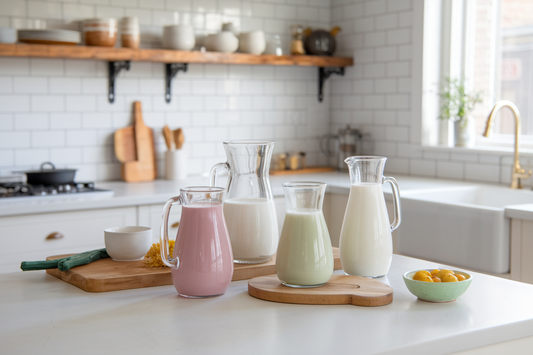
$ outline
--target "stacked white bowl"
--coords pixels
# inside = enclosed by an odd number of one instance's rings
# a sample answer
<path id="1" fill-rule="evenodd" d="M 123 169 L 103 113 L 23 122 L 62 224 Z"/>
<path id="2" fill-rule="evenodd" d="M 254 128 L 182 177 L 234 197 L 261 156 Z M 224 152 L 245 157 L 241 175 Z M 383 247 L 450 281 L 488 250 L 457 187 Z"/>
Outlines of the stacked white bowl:
<path id="1" fill-rule="evenodd" d="M 194 29 L 191 25 L 179 24 L 181 25 L 172 25 L 164 26 L 163 31 L 162 44 L 163 48 L 170 49 L 185 51 L 189 51 L 194 48 L 196 39 Z"/>
<path id="2" fill-rule="evenodd" d="M 120 26 L 121 39 L 122 47 L 129 48 L 138 49 L 140 45 L 140 31 L 139 22 L 137 17 L 126 17 L 121 19 Z"/>

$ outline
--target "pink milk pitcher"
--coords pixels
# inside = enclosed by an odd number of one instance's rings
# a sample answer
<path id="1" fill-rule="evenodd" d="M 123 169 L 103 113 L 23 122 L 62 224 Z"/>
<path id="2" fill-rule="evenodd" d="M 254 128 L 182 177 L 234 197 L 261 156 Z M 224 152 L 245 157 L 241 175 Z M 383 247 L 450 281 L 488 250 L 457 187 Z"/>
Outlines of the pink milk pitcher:
<path id="1" fill-rule="evenodd" d="M 232 250 L 222 208 L 223 188 L 198 186 L 180 189 L 180 196 L 170 198 L 164 206 L 161 230 L 161 257 L 164 264 L 170 267 L 173 283 L 180 296 L 191 298 L 197 298 L 218 296 L 225 293 L 232 278 L 234 268 Z M 169 256 L 168 219 L 172 204 L 182 205 L 181 219 L 177 235 L 172 257 Z"/>

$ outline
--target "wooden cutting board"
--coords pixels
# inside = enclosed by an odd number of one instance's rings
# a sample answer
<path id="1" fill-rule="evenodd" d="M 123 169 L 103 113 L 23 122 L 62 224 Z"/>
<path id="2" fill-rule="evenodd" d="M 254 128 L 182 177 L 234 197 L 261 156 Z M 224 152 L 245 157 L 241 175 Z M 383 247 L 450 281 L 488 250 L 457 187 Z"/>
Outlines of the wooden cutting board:
<path id="1" fill-rule="evenodd" d="M 364 277 L 343 275 L 333 275 L 325 285 L 313 288 L 295 288 L 282 285 L 276 275 L 271 275 L 253 278 L 248 282 L 248 291 L 251 296 L 265 300 L 284 303 L 305 304 L 350 304 L 360 306 L 380 306 L 390 304 L 393 299 L 393 291 L 391 287 L 381 282 Z"/>
<path id="2" fill-rule="evenodd" d="M 101 259 L 89 264 L 72 268 L 71 270 L 63 272 L 57 269 L 50 269 L 46 270 L 47 273 L 88 292 L 105 292 L 147 287 L 168 285 L 172 285 L 171 273 L 169 267 L 155 268 L 144 267 L 144 260 L 137 261 L 121 262 L 115 261 L 110 258 L 105 259 Z M 245 280 L 259 276 L 275 274 L 275 256 L 271 261 L 261 264 L 234 264 L 234 272 L 232 281 Z M 339 248 L 333 248 L 334 262 L 334 270 L 342 269 L 340 261 Z M 63 255 L 51 256 L 46 259 L 51 260 L 66 257 L 73 254 Z"/>
<path id="3" fill-rule="evenodd" d="M 134 117 L 134 126 L 120 129 L 115 132 L 115 153 L 118 160 L 122 162 L 122 167 L 121 171 L 122 179 L 127 182 L 151 181 L 156 178 L 157 172 L 155 154 L 154 139 L 152 129 L 146 126 L 143 121 L 141 103 L 137 101 L 133 103 Z"/>
<path id="4" fill-rule="evenodd" d="M 270 170 L 270 175 L 287 175 L 298 174 L 315 173 L 330 172 L 335 170 L 335 168 L 331 167 L 310 167 L 301 169 L 293 170 Z"/>

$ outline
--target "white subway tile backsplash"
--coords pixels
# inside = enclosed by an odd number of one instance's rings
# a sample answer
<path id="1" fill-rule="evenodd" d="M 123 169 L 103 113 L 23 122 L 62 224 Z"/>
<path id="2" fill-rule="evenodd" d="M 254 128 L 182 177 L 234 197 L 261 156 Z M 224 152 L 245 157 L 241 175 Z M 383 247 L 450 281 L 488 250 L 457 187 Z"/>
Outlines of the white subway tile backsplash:
<path id="1" fill-rule="evenodd" d="M 391 29 L 396 28 L 398 25 L 398 15 L 394 13 L 395 14 L 387 14 L 379 16 L 376 16 L 375 21 L 375 26 L 376 30 L 380 30 Z"/>
<path id="2" fill-rule="evenodd" d="M 30 111 L 30 97 L 26 95 L 0 95 L 0 113 L 19 112 L 26 112 Z"/>
<path id="3" fill-rule="evenodd" d="M 375 1 L 365 2 L 363 8 L 364 15 L 368 16 L 380 14 L 385 13 L 386 11 L 387 2 L 384 0 L 373 0 Z"/>
<path id="4" fill-rule="evenodd" d="M 317 136 L 349 125 L 359 128 L 367 135 L 365 147 L 374 147 L 371 153 L 389 156 L 386 172 L 482 181 L 476 172 L 465 168 L 473 163 L 490 176 L 485 181 L 508 180 L 507 165 L 503 177 L 498 163 L 482 154 L 437 152 L 410 143 L 413 118 L 411 108 L 412 78 L 420 68 L 412 67 L 413 51 L 417 45 L 412 38 L 414 16 L 412 0 L 122 0 L 23 1 L 4 0 L 0 9 L 0 26 L 6 20 L 16 28 L 31 27 L 44 20 L 52 24 L 96 16 L 109 17 L 137 16 L 141 24 L 143 47 L 160 47 L 163 24 L 192 23 L 199 34 L 218 31 L 222 22 L 233 22 L 239 31 L 264 30 L 268 39 L 274 34 L 281 35 L 284 52 L 288 53 L 291 36 L 290 26 L 298 22 L 305 27 L 328 29 L 338 25 L 343 29 L 337 36 L 337 56 L 354 56 L 354 67 L 347 67 L 344 77 L 334 75 L 325 82 L 323 103 L 317 101 L 317 71 L 315 67 L 190 64 L 187 73 L 180 72 L 173 81 L 171 103 L 164 101 L 164 64 L 158 63 L 132 62 L 130 71 L 123 71 L 116 80 L 116 101 L 109 104 L 107 96 L 107 61 L 92 60 L 31 58 L 0 58 L 0 159 L 2 166 L 26 167 L 48 160 L 78 168 L 77 180 L 120 179 L 120 165 L 113 153 L 113 131 L 132 124 L 132 102 L 141 101 L 145 123 L 154 129 L 160 175 L 164 174 L 162 126 L 182 127 L 187 137 L 191 173 L 206 173 L 213 164 L 224 160 L 221 139 L 270 139 L 276 142 L 276 153 L 291 150 L 306 150 L 309 164 L 326 164 L 327 158 L 319 152 Z"/>
<path id="5" fill-rule="evenodd" d="M 35 114 L 30 113 L 18 114 L 18 113 L 14 115 L 15 121 L 15 130 L 28 130 L 32 131 L 37 130 L 45 130 L 49 128 L 48 114 Z"/>
<path id="6" fill-rule="evenodd" d="M 71 4 L 63 4 L 63 18 L 70 20 L 81 20 L 95 17 L 95 10 L 94 6 L 87 5 Z"/>
<path id="7" fill-rule="evenodd" d="M 455 162 L 443 161 L 437 161 L 437 178 L 446 178 L 457 179 L 461 180 L 464 179 L 464 164 Z"/>
<path id="8" fill-rule="evenodd" d="M 29 131 L 21 132 L 12 132 L 0 131 L 0 149 L 5 149 L 10 148 L 8 149 L 19 148 L 26 148 L 31 146 L 31 139 Z"/>
<path id="9" fill-rule="evenodd" d="M 49 89 L 48 82 L 48 78 L 32 77 L 15 77 L 14 80 L 14 93 L 25 93 L 29 94 L 34 93 L 47 93 Z"/>
<path id="10" fill-rule="evenodd" d="M 468 180 L 480 181 L 484 182 L 499 183 L 500 181 L 500 169 L 498 166 L 492 165 L 472 164 L 465 164 L 465 178 Z"/>
<path id="11" fill-rule="evenodd" d="M 35 148 L 57 147 L 61 147 L 65 146 L 65 131 L 35 131 L 31 133 L 32 147 Z"/>
<path id="12" fill-rule="evenodd" d="M 96 111 L 97 109 L 96 96 L 92 95 L 70 95 L 65 97 L 65 110 L 68 112 L 78 112 L 80 111 L 85 112 Z"/>
<path id="13" fill-rule="evenodd" d="M 2 9 L 1 14 L 7 16 L 26 16 L 28 13 L 28 5 L 26 1 L 14 0 L 2 0 Z"/>
<path id="14" fill-rule="evenodd" d="M 77 129 L 82 128 L 82 122 L 80 113 L 49 113 L 50 127 L 52 129 L 66 129 L 64 130 L 73 129 Z"/>
<path id="15" fill-rule="evenodd" d="M 0 93 L 9 93 L 13 92 L 13 78 L 9 77 L 0 77 Z"/>
<path id="16" fill-rule="evenodd" d="M 82 87 L 80 78 L 60 77 L 51 77 L 49 80 L 49 92 L 53 94 L 76 94 L 81 93 L 81 87 Z"/>
<path id="17" fill-rule="evenodd" d="M 84 129 L 82 130 L 71 130 L 67 136 L 66 145 L 71 147 L 97 146 L 98 142 L 97 130 L 93 129 Z"/>
<path id="18" fill-rule="evenodd" d="M 18 166 L 25 166 L 33 168 L 38 168 L 42 162 L 50 161 L 50 157 L 48 149 L 41 149 L 37 148 L 35 149 L 19 149 L 15 150 L 15 164 Z"/>
<path id="19" fill-rule="evenodd" d="M 57 76 L 63 76 L 64 72 L 64 60 L 53 59 L 41 58 L 30 58 L 30 70 L 32 75 Z"/>
<path id="20" fill-rule="evenodd" d="M 27 58 L 20 58 L 2 57 L 0 60 L 0 74 L 5 75 L 3 74 L 10 75 L 24 75 L 30 73 L 30 60 Z"/>
<path id="21" fill-rule="evenodd" d="M 411 159 L 410 162 L 409 168 L 410 174 L 422 176 L 435 177 L 436 175 L 436 162 L 434 161 L 430 161 L 414 159 Z"/>
<path id="22" fill-rule="evenodd" d="M 411 0 L 388 0 L 387 3 L 387 10 L 390 12 L 395 12 L 400 11 L 407 10 L 411 9 Z"/>

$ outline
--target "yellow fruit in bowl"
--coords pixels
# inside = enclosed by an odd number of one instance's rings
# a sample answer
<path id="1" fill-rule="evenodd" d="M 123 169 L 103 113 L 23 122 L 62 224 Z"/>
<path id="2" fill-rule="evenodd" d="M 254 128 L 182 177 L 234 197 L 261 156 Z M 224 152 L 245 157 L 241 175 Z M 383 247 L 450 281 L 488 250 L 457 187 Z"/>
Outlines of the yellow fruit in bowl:
<path id="1" fill-rule="evenodd" d="M 422 270 L 416 272 L 413 277 L 413 280 L 428 282 L 433 282 L 432 278 L 431 277 L 426 270 Z"/>
<path id="2" fill-rule="evenodd" d="M 458 282 L 458 278 L 454 274 L 450 274 L 448 273 L 443 276 L 441 280 L 443 282 Z"/>
<path id="3" fill-rule="evenodd" d="M 456 275 L 458 281 L 462 281 L 467 279 L 466 278 L 464 275 L 460 274 L 455 274 L 455 277 Z"/>
<path id="4" fill-rule="evenodd" d="M 431 275 L 432 277 L 436 277 L 439 271 L 440 271 L 439 269 L 435 269 L 431 271 Z"/>
<path id="5" fill-rule="evenodd" d="M 452 270 L 446 269 L 440 269 L 436 276 L 439 277 L 444 283 L 443 276 L 447 274 L 452 274 L 453 276 L 454 272 Z"/>
<path id="6" fill-rule="evenodd" d="M 433 277 L 432 278 L 433 282 L 441 282 L 443 281 L 439 278 L 435 276 Z"/>

